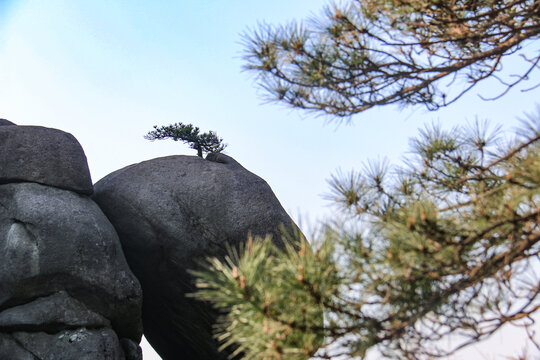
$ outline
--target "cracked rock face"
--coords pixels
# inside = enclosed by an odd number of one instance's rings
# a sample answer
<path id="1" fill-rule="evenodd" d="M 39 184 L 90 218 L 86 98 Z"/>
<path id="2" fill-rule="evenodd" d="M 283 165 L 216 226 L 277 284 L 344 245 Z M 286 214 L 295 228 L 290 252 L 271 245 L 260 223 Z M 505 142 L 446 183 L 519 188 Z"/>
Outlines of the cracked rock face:
<path id="1" fill-rule="evenodd" d="M 225 359 L 226 354 L 218 354 L 216 344 L 211 334 L 211 328 L 215 315 L 209 307 L 185 296 L 194 291 L 192 279 L 186 270 L 196 268 L 199 261 L 211 255 L 222 256 L 227 254 L 226 243 L 235 246 L 247 240 L 249 234 L 263 236 L 270 233 L 278 240 L 281 225 L 285 225 L 289 231 L 296 228 L 266 182 L 244 168 L 232 158 L 221 154 L 210 154 L 207 159 L 191 156 L 172 156 L 150 160 L 121 169 L 107 176 L 95 184 L 93 198 L 99 205 L 117 230 L 129 265 L 141 283 L 144 292 L 143 317 L 145 336 L 164 360 L 176 360 Z"/>
<path id="2" fill-rule="evenodd" d="M 92 190 L 89 173 L 72 169 L 88 169 L 83 151 L 72 136 L 58 130 L 33 127 L 20 127 L 3 120 L 0 124 L 0 360 L 70 360 L 74 359 L 95 360 L 141 360 L 138 344 L 142 335 L 140 285 L 128 267 L 115 230 L 98 206 L 87 196 Z M 36 149 L 26 151 L 31 135 L 40 137 Z M 14 136 L 5 142 L 8 133 Z M 17 169 L 16 163 L 25 165 Z M 39 150 L 48 154 L 38 154 Z"/>

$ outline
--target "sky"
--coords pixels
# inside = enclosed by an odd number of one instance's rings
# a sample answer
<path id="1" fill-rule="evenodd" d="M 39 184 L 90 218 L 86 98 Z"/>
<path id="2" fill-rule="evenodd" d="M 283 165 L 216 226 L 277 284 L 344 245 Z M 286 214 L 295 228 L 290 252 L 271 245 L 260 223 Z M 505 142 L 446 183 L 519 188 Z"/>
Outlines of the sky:
<path id="1" fill-rule="evenodd" d="M 328 218 L 334 210 L 324 195 L 329 193 L 327 180 L 338 171 L 360 169 L 369 159 L 387 159 L 392 163 L 399 163 L 409 149 L 409 139 L 428 123 L 440 122 L 445 129 L 469 121 L 488 119 L 510 130 L 517 125 L 517 118 L 538 111 L 540 90 L 521 92 L 519 87 L 495 102 L 482 101 L 478 95 L 494 95 L 497 88 L 494 81 L 488 81 L 453 105 L 435 112 L 429 112 L 422 108 L 401 109 L 393 106 L 370 110 L 341 123 L 264 101 L 252 75 L 242 71 L 242 34 L 262 23 L 279 24 L 308 18 L 320 12 L 326 0 L 275 0 L 271 1 L 225 0 L 174 1 L 156 0 L 46 0 L 0 0 L 0 116 L 21 125 L 37 125 L 61 129 L 73 134 L 84 148 L 94 182 L 121 167 L 153 158 L 175 154 L 196 155 L 187 145 L 170 141 L 151 142 L 142 138 L 155 125 L 165 125 L 177 122 L 192 123 L 203 131 L 214 130 L 228 145 L 226 152 L 248 169 L 267 181 L 286 210 L 307 232 L 322 219 Z M 503 353 L 513 355 L 522 348 L 514 329 L 509 329 L 489 344 L 464 353 L 459 358 L 502 359 Z M 148 344 L 143 342 L 144 360 L 159 360 Z M 507 69 L 518 66 L 509 61 Z"/>

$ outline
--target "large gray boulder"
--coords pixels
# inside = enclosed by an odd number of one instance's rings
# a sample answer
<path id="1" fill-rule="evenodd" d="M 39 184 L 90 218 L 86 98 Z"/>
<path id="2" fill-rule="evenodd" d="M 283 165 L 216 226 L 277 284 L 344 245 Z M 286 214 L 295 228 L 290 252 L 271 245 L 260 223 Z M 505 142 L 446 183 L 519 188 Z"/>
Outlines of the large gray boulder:
<path id="1" fill-rule="evenodd" d="M 142 322 L 141 318 L 142 292 L 139 284 L 126 263 L 118 237 L 113 227 L 99 208 L 88 196 L 93 189 L 84 152 L 75 137 L 60 130 L 31 126 L 19 126 L 0 118 L 0 360 L 81 360 L 141 360 L 142 355 L 138 344 L 142 335 Z"/>
<path id="2" fill-rule="evenodd" d="M 141 290 L 138 282 L 131 272 L 125 260 L 116 232 L 99 208 L 90 198 L 76 193 L 34 183 L 0 184 L 0 310 L 28 303 L 39 297 L 45 297 L 63 290 L 94 312 L 108 319 L 119 336 L 139 340 L 142 332 L 140 320 Z"/>
<path id="3" fill-rule="evenodd" d="M 198 360 L 227 358 L 225 354 L 218 354 L 216 343 L 211 334 L 211 328 L 215 315 L 207 305 L 185 296 L 194 291 L 193 280 L 187 271 L 198 267 L 200 261 L 209 256 L 224 256 L 227 252 L 226 244 L 237 246 L 251 236 L 272 234 L 276 241 L 280 241 L 281 226 L 290 231 L 296 228 L 266 182 L 244 168 L 232 158 L 221 154 L 210 154 L 206 159 L 190 156 L 172 156 L 155 159 L 126 167 L 107 176 L 95 184 L 93 197 L 117 230 L 129 265 L 141 283 L 144 295 L 143 308 L 143 322 L 145 336 L 164 360 Z"/>
<path id="4" fill-rule="evenodd" d="M 4 119 L 0 119 L 0 183 L 27 182 L 34 182 L 70 190 L 84 194 L 91 194 L 93 189 L 90 175 L 85 154 L 79 142 L 70 134 L 59 130 L 37 126 L 18 126 Z"/>

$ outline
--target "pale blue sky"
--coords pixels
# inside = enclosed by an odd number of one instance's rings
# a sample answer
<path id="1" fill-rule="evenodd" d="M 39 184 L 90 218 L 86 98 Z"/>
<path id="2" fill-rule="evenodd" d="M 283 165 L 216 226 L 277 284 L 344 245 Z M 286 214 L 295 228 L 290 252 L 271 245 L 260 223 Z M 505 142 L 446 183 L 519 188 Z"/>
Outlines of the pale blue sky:
<path id="1" fill-rule="evenodd" d="M 474 91 L 452 106 L 434 113 L 418 108 L 401 111 L 396 107 L 375 109 L 354 117 L 351 123 L 338 126 L 325 119 L 273 104 L 264 104 L 249 74 L 241 72 L 241 33 L 263 21 L 276 24 L 295 19 L 302 19 L 319 12 L 325 0 L 265 1 L 227 0 L 172 1 L 158 0 L 79 0 L 0 0 L 0 116 L 21 125 L 38 125 L 58 128 L 74 134 L 85 149 L 94 182 L 120 167 L 155 157 L 173 154 L 196 154 L 186 146 L 172 142 L 149 142 L 141 137 L 154 126 L 179 122 L 193 123 L 203 130 L 214 130 L 229 144 L 226 152 L 268 182 L 286 209 L 296 220 L 300 215 L 311 220 L 324 217 L 330 210 L 321 195 L 328 192 L 326 181 L 336 170 L 360 169 L 365 160 L 386 157 L 396 163 L 408 148 L 408 138 L 425 124 L 438 119 L 447 127 L 478 117 L 514 127 L 516 116 L 535 111 L 539 90 L 522 94 L 517 88 L 497 102 L 482 102 Z M 492 81 L 478 90 L 488 96 L 495 86 Z M 158 359 L 147 352 L 145 360 Z"/>

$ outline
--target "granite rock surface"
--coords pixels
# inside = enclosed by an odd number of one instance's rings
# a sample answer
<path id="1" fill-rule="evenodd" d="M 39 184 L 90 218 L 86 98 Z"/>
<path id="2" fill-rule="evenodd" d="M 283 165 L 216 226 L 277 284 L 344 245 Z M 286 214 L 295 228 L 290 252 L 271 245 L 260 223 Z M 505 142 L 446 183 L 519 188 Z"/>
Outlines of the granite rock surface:
<path id="1" fill-rule="evenodd" d="M 202 260 L 209 256 L 224 256 L 227 252 L 227 244 L 234 246 L 246 241 L 249 235 L 256 236 L 271 234 L 278 243 L 282 229 L 290 231 L 296 228 L 265 181 L 244 168 L 232 158 L 222 154 L 209 154 L 207 159 L 191 156 L 172 156 L 150 160 L 124 168 L 110 174 L 95 184 L 93 197 L 117 230 L 129 265 L 141 283 L 144 295 L 143 310 L 143 320 L 145 336 L 164 360 L 184 360 L 225 359 L 227 354 L 217 353 L 217 346 L 211 334 L 211 327 L 216 316 L 207 305 L 185 296 L 194 291 L 193 282 L 187 270 L 197 268 Z"/>
<path id="2" fill-rule="evenodd" d="M 70 134 L 60 130 L 36 126 L 16 126 L 3 118 L 0 122 L 0 183 L 27 182 L 33 182 L 69 190 L 88 195 L 92 193 L 93 188 L 85 154 L 79 142 Z"/>
<path id="3" fill-rule="evenodd" d="M 139 342 L 142 335 L 141 309 L 142 297 L 140 285 L 127 264 L 117 235 L 113 227 L 97 205 L 88 196 L 93 189 L 84 152 L 73 136 L 59 130 L 32 126 L 19 126 L 0 118 L 0 360 L 142 360 Z"/>

